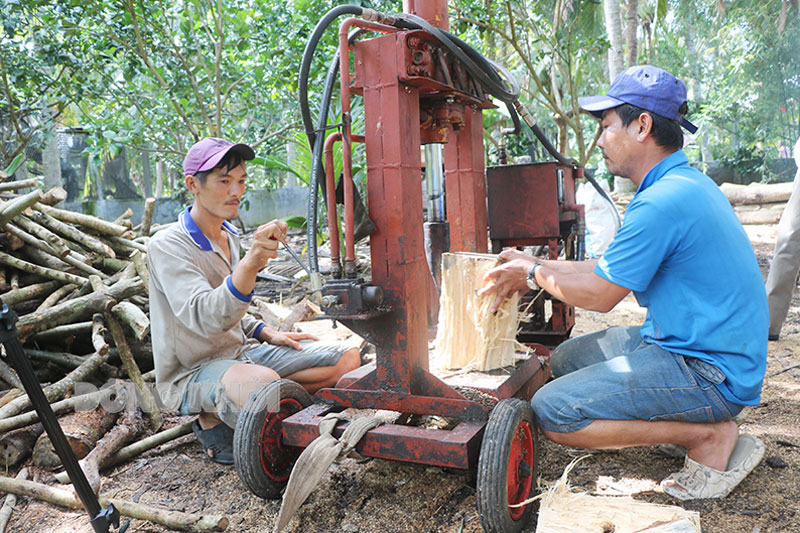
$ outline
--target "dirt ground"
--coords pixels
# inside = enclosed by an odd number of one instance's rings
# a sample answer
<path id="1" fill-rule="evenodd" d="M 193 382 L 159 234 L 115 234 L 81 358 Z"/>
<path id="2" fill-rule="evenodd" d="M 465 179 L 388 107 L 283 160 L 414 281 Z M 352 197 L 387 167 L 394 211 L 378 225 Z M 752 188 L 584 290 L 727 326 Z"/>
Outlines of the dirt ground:
<path id="1" fill-rule="evenodd" d="M 291 532 L 406 533 L 442 532 L 461 533 L 482 531 L 476 511 L 475 488 L 466 472 L 386 461 L 346 459 L 331 468 L 285 531 Z M 763 462 L 727 499 L 703 500 L 683 504 L 686 508 L 699 511 L 704 532 L 735 533 L 800 532 L 800 369 L 781 370 L 800 363 L 800 291 L 796 292 L 780 342 L 770 342 L 767 372 L 761 405 L 748 409 L 740 430 L 758 435 L 768 448 Z M 280 501 L 264 501 L 251 494 L 240 482 L 233 467 L 220 466 L 205 459 L 192 434 L 147 453 L 104 474 L 103 494 L 169 509 L 227 516 L 231 532 L 271 532 L 280 507 Z M 607 494 L 630 494 L 642 501 L 674 504 L 678 503 L 658 490 L 658 481 L 681 466 L 681 460 L 662 456 L 651 447 L 596 453 L 578 465 L 569 478 L 574 486 Z M 85 514 L 22 497 L 18 502 L 7 531 L 59 533 L 91 531 Z M 644 314 L 630 297 L 606 315 L 578 310 L 574 334 L 588 333 L 611 325 L 640 324 Z M 543 484 L 553 483 L 579 452 L 541 440 L 542 453 L 538 475 Z M 774 245 L 775 226 L 752 226 L 747 228 L 765 276 Z M 147 522 L 133 520 L 130 531 L 161 532 L 168 530 Z M 56 484 L 48 474 L 40 472 L 41 481 Z M 172 425 L 188 419 L 175 417 L 168 420 Z M 534 522 L 524 531 L 535 532 Z"/>

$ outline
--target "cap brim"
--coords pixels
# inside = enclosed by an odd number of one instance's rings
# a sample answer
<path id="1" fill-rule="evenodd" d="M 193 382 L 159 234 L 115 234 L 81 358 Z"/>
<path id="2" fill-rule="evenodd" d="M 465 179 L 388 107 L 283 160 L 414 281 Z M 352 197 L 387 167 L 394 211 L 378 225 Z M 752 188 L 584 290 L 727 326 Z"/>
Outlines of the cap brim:
<path id="1" fill-rule="evenodd" d="M 245 162 L 255 158 L 255 154 L 253 149 L 249 145 L 241 143 L 237 144 L 234 144 L 219 152 L 208 159 L 197 172 L 201 172 L 211 170 L 217 167 L 218 163 L 224 158 L 226 154 L 232 151 L 237 152 Z"/>
<path id="2" fill-rule="evenodd" d="M 698 130 L 698 127 L 693 124 L 690 122 L 685 118 L 681 118 L 680 123 L 680 125 L 686 129 L 688 131 L 693 134 Z"/>
<path id="3" fill-rule="evenodd" d="M 580 108 L 585 110 L 598 118 L 602 118 L 603 111 L 617 107 L 624 104 L 625 102 L 606 95 L 599 96 L 581 97 L 578 100 Z"/>

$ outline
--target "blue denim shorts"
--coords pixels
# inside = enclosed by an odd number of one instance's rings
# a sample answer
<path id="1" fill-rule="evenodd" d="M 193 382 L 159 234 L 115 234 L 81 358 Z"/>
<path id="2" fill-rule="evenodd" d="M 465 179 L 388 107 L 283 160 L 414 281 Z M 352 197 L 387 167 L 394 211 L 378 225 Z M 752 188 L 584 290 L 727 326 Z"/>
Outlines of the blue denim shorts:
<path id="1" fill-rule="evenodd" d="M 188 383 L 179 412 L 185 415 L 217 411 L 219 416 L 225 420 L 219 411 L 236 410 L 235 406 L 230 406 L 221 381 L 223 376 L 235 363 L 251 363 L 270 368 L 283 378 L 302 370 L 319 367 L 335 366 L 345 351 L 353 347 L 346 343 L 314 341 L 300 341 L 302 349 L 298 350 L 287 346 L 279 346 L 263 343 L 246 350 L 235 359 L 222 359 L 212 361 L 201 366 Z"/>
<path id="2" fill-rule="evenodd" d="M 666 350 L 641 338 L 638 327 L 616 327 L 574 338 L 564 342 L 554 350 L 551 359 L 551 368 L 555 379 L 539 389 L 531 401 L 538 427 L 561 434 L 581 430 L 595 420 L 645 420 L 650 421 L 669 420 L 710 423 L 732 419 L 744 407 L 726 400 L 715 386 L 726 378 L 718 368 L 695 358 L 686 357 Z"/>

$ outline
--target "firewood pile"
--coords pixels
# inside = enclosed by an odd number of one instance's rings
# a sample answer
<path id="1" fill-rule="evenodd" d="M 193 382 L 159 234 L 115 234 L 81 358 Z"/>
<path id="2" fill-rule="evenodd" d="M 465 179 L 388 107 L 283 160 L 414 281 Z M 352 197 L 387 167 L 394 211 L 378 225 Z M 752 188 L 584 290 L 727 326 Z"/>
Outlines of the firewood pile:
<path id="1" fill-rule="evenodd" d="M 191 431 L 189 423 L 163 430 L 159 402 L 145 381 L 152 381 L 152 352 L 149 341 L 147 243 L 152 231 L 153 198 L 145 201 L 142 223 L 133 227 L 130 210 L 113 222 L 53 207 L 67 197 L 63 188 L 41 191 L 36 180 L 0 183 L 0 299 L 18 314 L 17 334 L 66 436 L 96 494 L 101 492 L 101 470 Z M 32 469 L 45 478 L 54 481 L 51 472 L 62 467 L 14 370 L 0 357 L 0 463 L 7 471 L 32 457 Z M 181 530 L 224 530 L 228 520 L 220 516 L 196 515 L 114 500 L 114 504 L 124 515 L 145 519 Z M 0 476 L 0 491 L 36 497 L 63 506 L 82 508 L 73 492 L 20 478 Z M 68 484 L 68 478 L 62 473 L 55 477 Z M 5 529 L 0 519 L 0 533 Z"/>

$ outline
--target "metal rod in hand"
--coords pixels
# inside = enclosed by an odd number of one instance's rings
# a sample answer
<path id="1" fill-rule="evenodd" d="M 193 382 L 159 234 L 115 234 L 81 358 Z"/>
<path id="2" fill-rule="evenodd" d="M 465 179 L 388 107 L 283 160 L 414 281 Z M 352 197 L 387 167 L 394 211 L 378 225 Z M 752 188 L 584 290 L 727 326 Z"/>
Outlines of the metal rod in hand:
<path id="1" fill-rule="evenodd" d="M 299 265 L 310 275 L 312 274 L 308 267 L 304 264 L 294 250 L 285 242 L 281 241 L 284 247 L 290 254 Z"/>

